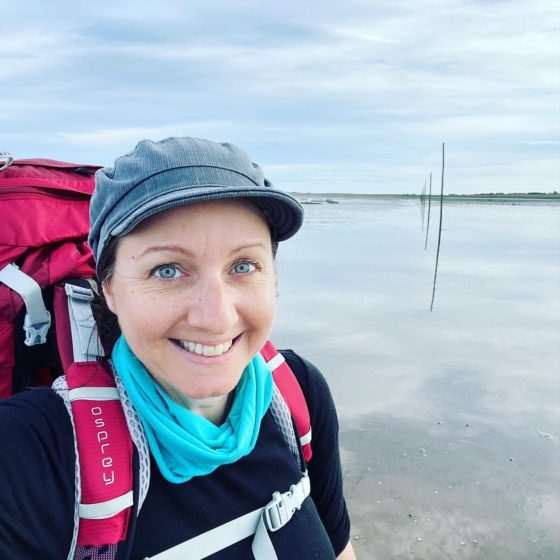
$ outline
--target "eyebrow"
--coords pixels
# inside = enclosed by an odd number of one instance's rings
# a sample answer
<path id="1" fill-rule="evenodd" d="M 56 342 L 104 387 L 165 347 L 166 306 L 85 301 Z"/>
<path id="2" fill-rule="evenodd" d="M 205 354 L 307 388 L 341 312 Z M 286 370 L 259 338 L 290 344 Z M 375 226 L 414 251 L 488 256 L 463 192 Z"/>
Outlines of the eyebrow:
<path id="1" fill-rule="evenodd" d="M 154 252 L 177 252 L 185 255 L 190 258 L 194 258 L 197 256 L 193 252 L 179 245 L 173 244 L 167 244 L 163 245 L 158 245 L 152 246 L 139 253 L 138 258 Z M 267 248 L 265 244 L 261 242 L 255 242 L 253 243 L 247 243 L 239 246 L 231 250 L 230 254 L 241 252 L 241 251 L 253 248 L 261 248 L 266 250 Z"/>

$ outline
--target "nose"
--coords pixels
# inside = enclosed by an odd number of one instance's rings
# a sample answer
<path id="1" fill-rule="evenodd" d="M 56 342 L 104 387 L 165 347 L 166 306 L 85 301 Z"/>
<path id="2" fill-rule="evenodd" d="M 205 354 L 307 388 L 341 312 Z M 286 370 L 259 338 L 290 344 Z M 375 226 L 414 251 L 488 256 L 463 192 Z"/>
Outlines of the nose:
<path id="1" fill-rule="evenodd" d="M 227 284 L 222 277 L 213 276 L 200 279 L 194 292 L 189 295 L 193 298 L 189 300 L 188 322 L 190 326 L 214 335 L 229 334 L 238 321 L 236 294 L 232 287 Z"/>

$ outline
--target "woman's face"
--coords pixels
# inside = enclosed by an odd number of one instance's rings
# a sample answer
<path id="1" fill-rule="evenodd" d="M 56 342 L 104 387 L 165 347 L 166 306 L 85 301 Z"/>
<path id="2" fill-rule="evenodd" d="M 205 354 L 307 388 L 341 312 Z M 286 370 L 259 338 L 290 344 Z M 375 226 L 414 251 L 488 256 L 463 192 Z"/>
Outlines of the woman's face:
<path id="1" fill-rule="evenodd" d="M 130 347 L 146 368 L 169 393 L 177 392 L 191 398 L 203 398 L 228 394 L 236 385 L 245 367 L 261 348 L 271 331 L 275 311 L 276 293 L 275 270 L 269 229 L 262 216 L 250 203 L 240 200 L 219 200 L 193 204 L 164 211 L 148 219 L 120 240 L 116 253 L 114 275 L 102 285 L 109 307 L 117 316 L 120 327 Z"/>

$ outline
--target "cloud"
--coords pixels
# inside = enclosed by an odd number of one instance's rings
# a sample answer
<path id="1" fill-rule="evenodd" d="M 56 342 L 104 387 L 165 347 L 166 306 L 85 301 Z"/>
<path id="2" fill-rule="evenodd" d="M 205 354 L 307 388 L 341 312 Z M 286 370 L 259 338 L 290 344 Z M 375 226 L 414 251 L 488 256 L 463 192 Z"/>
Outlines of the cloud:
<path id="1" fill-rule="evenodd" d="M 520 140 L 519 143 L 534 146 L 555 146 L 560 145 L 560 140 Z"/>
<path id="2" fill-rule="evenodd" d="M 102 3 L 77 6 L 63 1 L 55 19 L 44 4 L 36 1 L 21 2 L 13 16 L 13 23 L 0 36 L 0 92 L 5 110 L 0 117 L 3 141 L 14 152 L 32 151 L 64 159 L 87 156 L 90 161 L 112 161 L 116 150 L 128 150 L 139 138 L 191 133 L 241 143 L 261 161 L 300 167 L 299 182 L 316 184 L 317 175 L 336 177 L 338 184 L 367 189 L 368 181 L 354 181 L 374 171 L 388 189 L 408 191 L 437 165 L 440 141 L 448 141 L 457 161 L 469 154 L 471 177 L 479 173 L 478 185 L 487 182 L 485 160 L 495 158 L 504 167 L 491 178 L 505 191 L 510 180 L 526 184 L 534 180 L 543 187 L 559 181 L 551 152 L 559 138 L 560 116 L 557 100 L 560 78 L 556 63 L 560 50 L 555 31 L 560 20 L 553 0 L 492 2 L 492 10 L 480 2 L 459 0 L 427 1 L 420 6 L 410 0 L 372 2 L 355 0 L 273 4 L 251 1 L 180 2 L 169 0 L 154 4 L 139 2 Z M 527 174 L 532 164 L 545 160 L 545 169 Z"/>
<path id="3" fill-rule="evenodd" d="M 185 129 L 191 130 L 193 135 L 196 135 L 196 130 L 204 130 L 208 132 L 218 130 L 222 127 L 220 122 L 194 122 L 192 123 L 183 123 L 174 125 L 155 127 L 137 127 L 105 129 L 99 129 L 90 131 L 70 132 L 62 132 L 57 135 L 68 142 L 84 144 L 90 146 L 112 144 L 120 144 L 124 143 L 132 145 L 141 139 L 155 139 L 184 134 Z"/>

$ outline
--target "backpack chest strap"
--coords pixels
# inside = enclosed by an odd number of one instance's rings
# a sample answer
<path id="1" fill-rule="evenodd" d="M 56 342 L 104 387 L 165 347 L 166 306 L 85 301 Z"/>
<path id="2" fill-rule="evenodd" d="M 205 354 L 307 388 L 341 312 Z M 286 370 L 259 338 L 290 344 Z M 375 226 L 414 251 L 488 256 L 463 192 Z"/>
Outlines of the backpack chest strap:
<path id="1" fill-rule="evenodd" d="M 308 476 L 305 472 L 299 482 L 291 486 L 289 490 L 283 493 L 275 492 L 270 502 L 265 506 L 255 510 L 184 542 L 154 556 L 147 557 L 143 560 L 201 560 L 246 538 L 255 534 L 252 545 L 252 549 L 255 560 L 277 560 L 277 556 L 274 550 L 269 534 L 282 528 L 288 523 L 296 511 L 300 509 L 303 503 L 310 493 L 310 482 Z"/>

